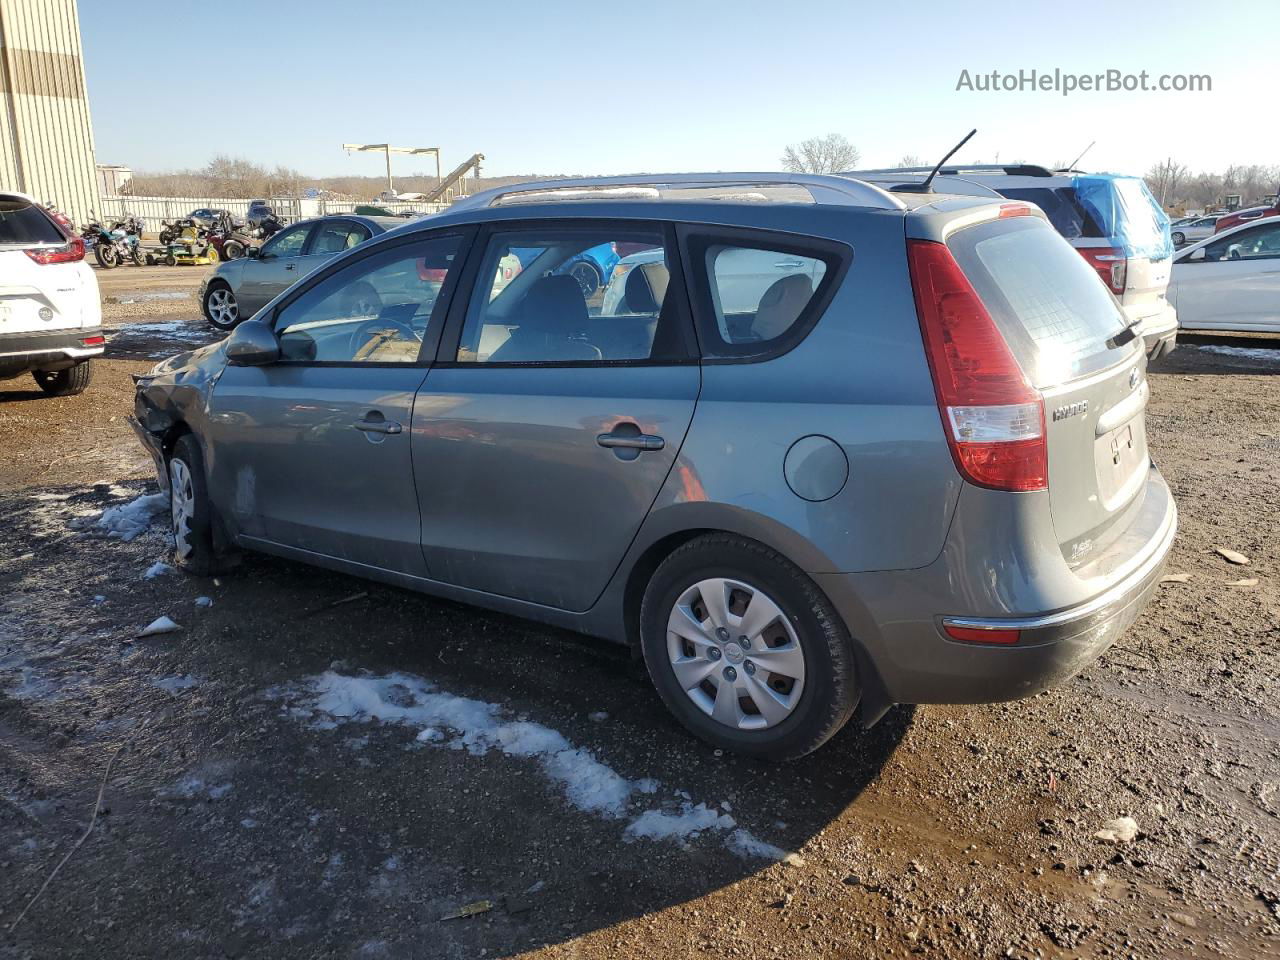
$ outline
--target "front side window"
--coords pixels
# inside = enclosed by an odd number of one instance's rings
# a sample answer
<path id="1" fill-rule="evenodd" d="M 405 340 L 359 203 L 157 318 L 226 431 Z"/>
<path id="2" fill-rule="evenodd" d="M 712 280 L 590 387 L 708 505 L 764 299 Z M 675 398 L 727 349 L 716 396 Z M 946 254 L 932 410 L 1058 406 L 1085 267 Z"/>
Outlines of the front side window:
<path id="1" fill-rule="evenodd" d="M 455 359 L 463 363 L 576 363 L 667 360 L 681 356 L 685 348 L 680 326 L 684 321 L 675 297 L 668 298 L 673 255 L 660 228 L 602 227 L 497 232 L 488 240 Z"/>
<path id="2" fill-rule="evenodd" d="M 694 283 L 701 308 L 697 315 L 703 359 L 763 359 L 786 352 L 806 334 L 828 298 L 848 257 L 848 248 L 819 239 L 780 237 L 777 244 L 757 234 L 740 240 L 727 236 L 695 235 L 690 238 L 690 259 L 695 268 Z"/>
<path id="3" fill-rule="evenodd" d="M 355 246 L 369 238 L 370 234 L 367 228 L 353 221 L 326 221 L 317 226 L 310 250 L 311 255 L 331 255 L 341 253 Z"/>
<path id="4" fill-rule="evenodd" d="M 1280 221 L 1273 224 L 1262 225 L 1217 239 L 1206 246 L 1204 259 L 1209 261 L 1228 260 L 1270 259 L 1280 257 Z"/>
<path id="5" fill-rule="evenodd" d="M 279 311 L 276 321 L 282 360 L 315 363 L 417 363 L 422 343 L 437 311 L 441 288 L 454 264 L 462 240 L 452 235 L 398 245 L 359 260 L 325 278 Z"/>
<path id="6" fill-rule="evenodd" d="M 308 234 L 311 228 L 311 224 L 303 224 L 291 228 L 274 235 L 262 248 L 262 254 L 269 256 L 282 257 L 293 257 L 300 256 Z"/>

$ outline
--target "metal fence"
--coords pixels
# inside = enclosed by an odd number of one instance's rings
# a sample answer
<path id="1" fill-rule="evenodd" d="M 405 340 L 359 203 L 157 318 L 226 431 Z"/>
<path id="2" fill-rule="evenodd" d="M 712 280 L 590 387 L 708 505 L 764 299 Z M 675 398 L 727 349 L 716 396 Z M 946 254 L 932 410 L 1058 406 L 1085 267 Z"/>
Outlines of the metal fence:
<path id="1" fill-rule="evenodd" d="M 170 220 L 186 217 L 191 211 L 202 208 L 217 208 L 229 210 L 233 216 L 246 217 L 251 200 L 201 197 L 102 196 L 101 208 L 95 212 L 105 221 L 131 214 L 145 219 L 149 230 L 157 230 L 161 220 Z M 437 213 L 445 209 L 449 204 L 436 203 L 361 201 L 285 198 L 276 198 L 268 201 L 278 217 L 286 223 L 305 218 L 329 214 L 352 213 L 357 206 L 370 204 L 398 213 Z"/>

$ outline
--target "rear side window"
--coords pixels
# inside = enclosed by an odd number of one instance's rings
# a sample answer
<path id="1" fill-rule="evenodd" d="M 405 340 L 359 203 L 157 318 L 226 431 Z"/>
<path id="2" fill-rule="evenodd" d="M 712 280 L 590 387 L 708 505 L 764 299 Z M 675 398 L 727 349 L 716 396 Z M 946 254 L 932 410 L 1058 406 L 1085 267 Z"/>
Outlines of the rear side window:
<path id="1" fill-rule="evenodd" d="M 1128 356 L 1128 352 L 1107 343 L 1124 329 L 1124 318 L 1119 305 L 1081 255 L 1038 218 L 1024 217 L 997 221 L 958 231 L 947 244 L 1000 328 L 1024 372 L 1039 389 L 1099 371 Z"/>
<path id="2" fill-rule="evenodd" d="M 848 248 L 828 241 L 791 237 L 776 237 L 754 233 L 741 236 L 691 234 L 687 239 L 698 311 L 698 333 L 704 360 L 762 360 L 785 353 L 803 339 L 824 308 L 849 260 Z"/>
<path id="3" fill-rule="evenodd" d="M 1004 196 L 1010 199 L 1033 203 L 1043 210 L 1056 231 L 1067 239 L 1102 238 L 1107 235 L 1091 212 L 1079 202 L 1072 187 L 1044 188 L 1011 188 L 998 191 Z"/>
<path id="4" fill-rule="evenodd" d="M 44 214 L 40 209 L 28 201 L 15 198 L 0 198 L 0 244 L 18 244 L 22 245 L 43 244 L 63 244 L 68 240 L 51 219 Z"/>

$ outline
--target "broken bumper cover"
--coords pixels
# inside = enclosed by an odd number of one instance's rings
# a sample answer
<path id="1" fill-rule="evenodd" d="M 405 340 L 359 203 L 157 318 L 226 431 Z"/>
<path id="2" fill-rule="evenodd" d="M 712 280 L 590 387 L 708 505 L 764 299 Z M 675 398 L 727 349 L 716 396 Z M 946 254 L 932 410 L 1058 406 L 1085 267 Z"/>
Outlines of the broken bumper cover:
<path id="1" fill-rule="evenodd" d="M 136 417 L 130 416 L 126 419 L 143 446 L 152 457 L 156 470 L 158 483 L 162 491 L 167 491 L 169 482 L 167 468 L 161 438 L 147 430 Z"/>

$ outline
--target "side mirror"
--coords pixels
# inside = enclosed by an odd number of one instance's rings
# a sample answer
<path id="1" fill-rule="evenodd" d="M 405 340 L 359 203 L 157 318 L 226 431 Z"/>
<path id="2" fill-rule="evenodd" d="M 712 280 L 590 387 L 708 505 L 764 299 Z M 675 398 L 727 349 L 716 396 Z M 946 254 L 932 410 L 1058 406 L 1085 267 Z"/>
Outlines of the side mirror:
<path id="1" fill-rule="evenodd" d="M 237 326 L 228 338 L 226 352 L 228 364 L 238 366 L 262 366 L 274 363 L 280 359 L 280 346 L 274 332 L 266 323 L 250 320 Z"/>
<path id="2" fill-rule="evenodd" d="M 261 252 L 261 247 L 257 245 L 249 245 L 246 250 L 246 256 L 249 258 L 256 259 L 260 258 Z"/>

